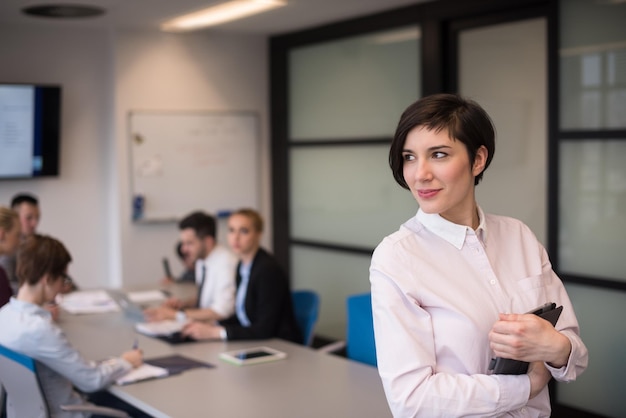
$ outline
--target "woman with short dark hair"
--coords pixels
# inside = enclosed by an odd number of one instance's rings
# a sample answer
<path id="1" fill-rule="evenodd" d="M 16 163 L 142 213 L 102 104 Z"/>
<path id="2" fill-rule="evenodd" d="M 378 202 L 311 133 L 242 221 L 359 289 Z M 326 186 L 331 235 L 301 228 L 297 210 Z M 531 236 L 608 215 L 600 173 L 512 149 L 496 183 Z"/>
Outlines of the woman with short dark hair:
<path id="1" fill-rule="evenodd" d="M 550 402 L 547 384 L 552 377 L 560 381 L 572 381 L 586 369 L 587 350 L 580 337 L 577 319 L 563 284 L 552 270 L 546 251 L 526 225 L 516 219 L 484 213 L 476 202 L 475 189 L 495 152 L 495 132 L 489 116 L 476 102 L 451 94 L 438 94 L 423 98 L 408 107 L 401 117 L 390 151 L 389 160 L 395 181 L 412 193 L 419 206 L 417 214 L 379 244 L 372 257 L 370 275 L 378 367 L 389 404 L 395 417 L 497 417 L 550 417 Z M 494 356 L 528 362 L 527 371 L 520 375 L 496 374 L 489 370 Z M 525 313 L 549 302 L 564 306 L 557 327 L 536 315 Z"/>

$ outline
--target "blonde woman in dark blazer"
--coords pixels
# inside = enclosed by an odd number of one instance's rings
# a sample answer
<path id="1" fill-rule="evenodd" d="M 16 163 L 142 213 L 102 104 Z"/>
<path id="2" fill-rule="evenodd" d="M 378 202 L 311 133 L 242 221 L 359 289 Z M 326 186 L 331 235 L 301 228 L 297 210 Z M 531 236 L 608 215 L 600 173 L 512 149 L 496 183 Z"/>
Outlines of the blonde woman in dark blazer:
<path id="1" fill-rule="evenodd" d="M 238 256 L 240 261 L 237 267 L 236 280 L 237 285 L 235 314 L 217 324 L 211 324 L 196 322 L 187 325 L 182 333 L 197 339 L 252 340 L 257 339 L 280 338 L 300 343 L 302 338 L 294 315 L 289 282 L 286 275 L 274 257 L 259 246 L 263 229 L 263 220 L 257 212 L 251 209 L 242 209 L 233 213 L 228 219 L 228 241 L 232 252 Z"/>

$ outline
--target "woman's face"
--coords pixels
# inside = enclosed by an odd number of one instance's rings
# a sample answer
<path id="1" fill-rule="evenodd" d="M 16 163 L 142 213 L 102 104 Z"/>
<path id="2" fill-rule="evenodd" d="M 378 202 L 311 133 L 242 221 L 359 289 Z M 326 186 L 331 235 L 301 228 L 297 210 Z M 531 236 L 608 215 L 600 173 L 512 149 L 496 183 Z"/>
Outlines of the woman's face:
<path id="1" fill-rule="evenodd" d="M 239 257 L 243 259 L 252 257 L 258 251 L 261 235 L 261 233 L 255 229 L 252 221 L 249 217 L 239 214 L 233 214 L 228 221 L 228 232 L 227 236 L 229 245 L 233 252 Z"/>
<path id="2" fill-rule="evenodd" d="M 5 232 L 5 237 L 2 247 L 3 253 L 10 255 L 14 254 L 19 244 L 20 240 L 20 232 L 21 234 L 20 222 L 15 221 L 11 230 Z"/>
<path id="3" fill-rule="evenodd" d="M 487 155 L 487 150 L 483 145 L 478 151 L 473 165 L 471 165 L 466 147 L 461 141 L 451 139 L 445 129 L 438 132 L 419 126 L 409 132 L 406 139 L 402 153 L 403 159 L 403 172 L 404 178 L 421 209 L 426 213 L 436 213 L 454 223 L 471 226 L 475 217 L 474 178 L 483 170 Z"/>

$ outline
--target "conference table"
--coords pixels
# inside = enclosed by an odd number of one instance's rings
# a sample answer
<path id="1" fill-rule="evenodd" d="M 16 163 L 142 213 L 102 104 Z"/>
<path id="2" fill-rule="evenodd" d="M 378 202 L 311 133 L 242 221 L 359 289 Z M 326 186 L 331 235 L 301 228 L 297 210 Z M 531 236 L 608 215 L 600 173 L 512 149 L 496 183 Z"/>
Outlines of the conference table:
<path id="1" fill-rule="evenodd" d="M 158 418 L 196 418 L 200 417 L 237 418 L 249 417 L 266 418 L 376 417 L 382 418 L 391 416 L 376 368 L 279 339 L 234 342 L 218 341 L 185 343 L 172 345 L 157 339 L 139 334 L 134 330 L 134 323 L 124 311 L 106 313 L 77 315 L 61 312 L 59 324 L 72 344 L 88 359 L 101 360 L 131 349 L 136 340 L 147 359 L 176 354 L 211 364 L 216 367 L 192 369 L 176 375 L 121 386 L 113 385 L 108 389 L 111 393 L 151 415 Z M 288 358 L 266 363 L 238 366 L 219 359 L 219 353 L 257 346 L 265 346 L 285 352 Z"/>

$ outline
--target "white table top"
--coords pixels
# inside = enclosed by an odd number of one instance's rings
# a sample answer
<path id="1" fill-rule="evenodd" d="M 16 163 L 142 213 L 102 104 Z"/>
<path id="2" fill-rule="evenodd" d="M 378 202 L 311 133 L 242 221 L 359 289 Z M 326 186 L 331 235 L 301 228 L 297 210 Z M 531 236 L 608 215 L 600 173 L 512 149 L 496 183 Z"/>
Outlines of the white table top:
<path id="1" fill-rule="evenodd" d="M 179 354 L 215 365 L 212 369 L 203 368 L 190 370 L 179 375 L 122 386 L 111 386 L 110 391 L 117 396 L 156 417 L 188 418 L 209 417 L 244 417 L 267 418 L 295 417 L 299 418 L 344 417 L 391 417 L 379 376 L 375 368 L 278 339 L 240 342 L 203 342 L 173 345 L 136 333 L 131 322 L 121 313 L 70 315 L 63 311 L 59 323 L 71 342 L 89 359 L 103 359 L 130 349 L 136 337 L 146 359 L 173 354 Z M 218 359 L 220 352 L 263 345 L 286 352 L 288 358 L 274 362 L 244 366 L 236 366 Z"/>

